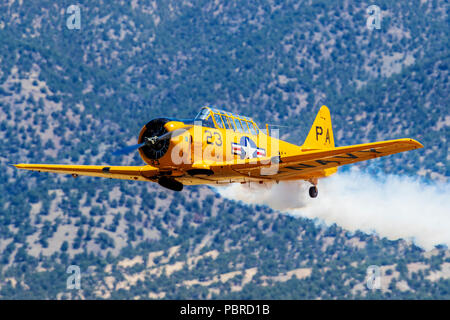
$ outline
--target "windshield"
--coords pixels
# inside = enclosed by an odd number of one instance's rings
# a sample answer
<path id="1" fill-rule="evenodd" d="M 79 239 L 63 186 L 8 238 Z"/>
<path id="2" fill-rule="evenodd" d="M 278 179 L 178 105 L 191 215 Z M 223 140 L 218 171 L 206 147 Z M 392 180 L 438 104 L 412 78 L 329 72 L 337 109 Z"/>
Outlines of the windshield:
<path id="1" fill-rule="evenodd" d="M 202 108 L 201 110 L 195 118 L 196 119 L 204 120 L 206 119 L 210 112 L 210 110 L 206 108 Z"/>

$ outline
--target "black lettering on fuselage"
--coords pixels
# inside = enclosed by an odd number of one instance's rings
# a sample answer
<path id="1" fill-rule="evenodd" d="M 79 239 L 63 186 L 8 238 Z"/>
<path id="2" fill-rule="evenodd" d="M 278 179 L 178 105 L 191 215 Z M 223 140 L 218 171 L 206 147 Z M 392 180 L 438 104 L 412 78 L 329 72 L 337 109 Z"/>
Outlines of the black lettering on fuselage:
<path id="1" fill-rule="evenodd" d="M 207 130 L 205 130 L 205 134 L 207 134 L 206 139 L 206 143 L 209 144 L 213 144 L 212 140 L 213 134 L 212 135 L 211 131 Z"/>
<path id="2" fill-rule="evenodd" d="M 322 127 L 318 126 L 316 126 L 316 139 L 318 142 L 318 136 L 323 134 L 323 130 Z"/>
<path id="3" fill-rule="evenodd" d="M 207 134 L 206 139 L 206 143 L 209 144 L 214 144 L 213 135 L 216 137 L 218 138 L 216 140 L 215 138 L 215 143 L 218 147 L 222 146 L 222 139 L 220 133 L 216 132 L 212 132 L 208 130 L 205 130 L 205 134 Z"/>
<path id="4" fill-rule="evenodd" d="M 330 138 L 329 131 L 328 127 L 327 130 L 325 144 L 328 140 L 328 143 L 331 143 Z"/>

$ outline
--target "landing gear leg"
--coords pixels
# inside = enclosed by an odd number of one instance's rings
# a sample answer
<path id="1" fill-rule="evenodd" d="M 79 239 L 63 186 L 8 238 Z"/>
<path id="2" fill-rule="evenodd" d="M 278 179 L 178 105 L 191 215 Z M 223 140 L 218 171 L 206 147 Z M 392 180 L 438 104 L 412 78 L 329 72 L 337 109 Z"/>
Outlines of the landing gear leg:
<path id="1" fill-rule="evenodd" d="M 315 186 L 311 186 L 309 189 L 309 194 L 311 198 L 316 198 L 318 194 L 318 188 L 314 185 Z"/>

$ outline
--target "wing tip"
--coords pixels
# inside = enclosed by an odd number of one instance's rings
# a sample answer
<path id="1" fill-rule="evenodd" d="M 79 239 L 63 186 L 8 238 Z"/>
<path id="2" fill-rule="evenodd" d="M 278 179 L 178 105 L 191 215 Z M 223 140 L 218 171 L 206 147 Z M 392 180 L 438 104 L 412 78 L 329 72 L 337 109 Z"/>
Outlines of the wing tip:
<path id="1" fill-rule="evenodd" d="M 35 169 L 34 165 L 26 164 L 20 163 L 22 164 L 10 164 L 13 166 L 18 169 L 32 170 Z"/>
<path id="2" fill-rule="evenodd" d="M 414 149 L 424 148 L 424 145 L 416 140 L 411 138 L 401 138 L 403 139 L 392 140 L 393 143 L 398 142 L 407 144 L 413 146 Z"/>
<path id="3" fill-rule="evenodd" d="M 414 145 L 416 149 L 423 148 L 424 148 L 424 145 L 421 143 L 413 139 L 408 139 L 410 143 Z"/>

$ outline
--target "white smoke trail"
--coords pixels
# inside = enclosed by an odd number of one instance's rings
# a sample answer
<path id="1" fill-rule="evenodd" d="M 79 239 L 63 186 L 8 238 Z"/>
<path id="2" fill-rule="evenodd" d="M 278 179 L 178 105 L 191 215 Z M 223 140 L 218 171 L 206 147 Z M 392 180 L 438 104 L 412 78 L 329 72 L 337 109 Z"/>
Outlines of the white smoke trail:
<path id="1" fill-rule="evenodd" d="M 309 184 L 304 182 L 288 182 L 270 186 L 248 186 L 236 184 L 217 189 L 220 194 L 228 199 L 241 200 L 245 203 L 267 205 L 272 208 L 292 215 L 314 219 L 316 218 L 328 225 L 335 223 L 347 230 L 353 232 L 358 230 L 368 233 L 374 233 L 392 240 L 401 239 L 412 240 L 415 244 L 427 250 L 433 249 L 435 245 L 444 244 L 450 247 L 450 183 L 427 183 L 411 177 L 392 175 L 373 175 L 362 171 L 357 168 L 353 169 L 319 181 L 319 196 L 314 199 L 309 198 L 308 192 Z"/>

